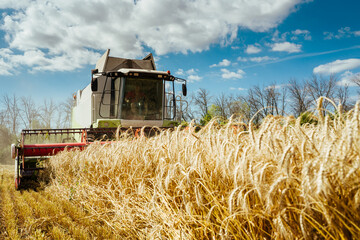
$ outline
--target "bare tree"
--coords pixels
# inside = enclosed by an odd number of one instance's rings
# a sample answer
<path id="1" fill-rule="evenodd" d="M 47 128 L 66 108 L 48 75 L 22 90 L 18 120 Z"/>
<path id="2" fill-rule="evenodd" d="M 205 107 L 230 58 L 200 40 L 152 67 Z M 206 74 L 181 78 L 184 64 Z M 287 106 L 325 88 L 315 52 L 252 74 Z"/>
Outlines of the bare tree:
<path id="1" fill-rule="evenodd" d="M 8 125 L 11 130 L 11 133 L 15 135 L 17 133 L 19 122 L 20 114 L 20 110 L 18 104 L 18 100 L 16 96 L 14 94 L 11 98 L 9 95 L 4 95 L 2 101 L 4 105 L 5 109 L 5 115 L 6 121 Z"/>
<path id="2" fill-rule="evenodd" d="M 52 123 L 54 120 L 57 108 L 57 107 L 53 101 L 52 99 L 48 100 L 45 99 L 43 103 L 43 105 L 41 109 L 40 119 L 42 120 L 42 124 L 44 128 L 51 128 L 52 124 Z"/>
<path id="3" fill-rule="evenodd" d="M 10 147 L 9 147 L 14 139 L 13 137 L 15 137 L 10 133 L 9 129 L 2 125 L 0 125 L 0 164 L 12 164 L 12 160 L 10 156 Z"/>
<path id="4" fill-rule="evenodd" d="M 360 86 L 360 74 L 357 74 L 350 80 L 357 85 L 359 88 Z"/>
<path id="5" fill-rule="evenodd" d="M 74 100 L 72 97 L 68 97 L 65 101 L 61 102 L 56 109 L 58 110 L 57 113 L 58 113 L 57 128 L 69 128 L 71 125 L 71 119 L 72 109 L 74 105 Z"/>
<path id="6" fill-rule="evenodd" d="M 281 88 L 281 93 L 279 94 L 281 94 L 279 98 L 280 98 L 280 104 L 281 102 L 280 109 L 280 115 L 283 115 L 283 117 L 286 113 L 287 104 L 288 100 L 287 97 L 288 99 L 288 87 L 287 89 L 288 83 L 287 85 Z"/>
<path id="7" fill-rule="evenodd" d="M 247 94 L 246 101 L 247 102 L 249 106 L 251 111 L 251 115 L 255 115 L 260 109 L 263 109 L 263 111 L 260 111 L 257 116 L 255 120 L 255 122 L 257 122 L 262 118 L 267 115 L 267 113 L 268 109 L 266 109 L 266 105 L 262 90 L 261 89 L 259 86 L 256 86 L 249 89 Z"/>
<path id="8" fill-rule="evenodd" d="M 214 102 L 215 104 L 218 108 L 220 117 L 224 119 L 228 119 L 226 118 L 230 117 L 230 112 L 231 96 L 228 96 L 223 93 L 220 94 L 220 95 L 216 97 Z"/>
<path id="9" fill-rule="evenodd" d="M 211 98 L 212 98 L 210 94 L 206 89 L 202 88 L 201 88 L 195 93 L 194 98 L 194 104 L 198 107 L 200 111 L 200 115 L 203 117 L 204 116 L 208 113 L 208 109 L 210 102 Z"/>
<path id="10" fill-rule="evenodd" d="M 6 111 L 4 110 L 0 110 L 0 126 L 5 126 L 6 124 Z"/>
<path id="11" fill-rule="evenodd" d="M 276 85 L 275 83 L 263 89 L 263 95 L 265 99 L 266 105 L 269 111 L 268 113 L 272 115 L 284 115 L 286 106 L 286 102 L 287 92 L 286 88 L 281 85 Z"/>
<path id="12" fill-rule="evenodd" d="M 311 101 L 309 97 L 308 88 L 306 84 L 304 83 L 300 83 L 295 79 L 291 79 L 289 82 L 288 88 L 291 101 L 291 105 L 293 112 L 295 116 L 299 116 L 300 114 L 309 110 Z"/>
<path id="13" fill-rule="evenodd" d="M 339 102 L 342 106 L 344 111 L 347 111 L 351 109 L 353 105 L 354 104 L 349 101 L 349 92 L 348 85 L 344 85 L 346 86 L 339 86 L 338 89 L 337 93 L 335 95 Z"/>
<path id="14" fill-rule="evenodd" d="M 188 97 L 187 96 L 186 103 L 183 104 L 186 106 L 183 106 L 182 118 L 186 121 L 190 121 L 196 118 L 196 112 L 194 108 L 194 105 L 195 97 L 193 93 Z"/>
<path id="15" fill-rule="evenodd" d="M 321 76 L 313 75 L 312 75 L 311 79 L 306 82 L 306 83 L 308 90 L 309 95 L 312 99 L 313 103 L 316 103 L 317 99 L 323 96 L 328 98 L 334 101 L 336 86 L 337 79 L 335 75 L 330 75 L 329 79 L 326 79 Z M 323 108 L 327 108 L 329 104 L 329 102 L 325 101 L 323 103 Z"/>
<path id="16" fill-rule="evenodd" d="M 241 117 L 247 122 L 250 120 L 252 116 L 251 115 L 250 108 L 247 102 L 245 101 L 243 96 L 239 95 L 236 97 L 231 97 L 229 108 L 229 112 L 231 116 L 232 115 L 236 117 Z"/>
<path id="17" fill-rule="evenodd" d="M 360 73 L 357 74 L 350 80 L 359 87 L 360 87 Z M 358 91 L 358 94 L 360 94 L 360 88 Z"/>
<path id="18" fill-rule="evenodd" d="M 263 118 L 270 114 L 275 115 L 284 114 L 286 106 L 286 90 L 280 91 L 281 86 L 275 85 L 277 84 L 272 84 L 272 85 L 262 88 L 258 86 L 255 86 L 249 89 L 246 97 L 243 98 L 243 101 L 249 106 L 250 110 L 250 115 L 253 116 L 257 113 L 254 120 L 256 124 Z"/>
<path id="19" fill-rule="evenodd" d="M 31 97 L 23 97 L 20 99 L 21 105 L 21 114 L 20 116 L 22 120 L 25 127 L 26 128 L 30 129 L 33 127 L 33 123 L 39 116 L 38 110 L 35 104 L 35 103 Z"/>

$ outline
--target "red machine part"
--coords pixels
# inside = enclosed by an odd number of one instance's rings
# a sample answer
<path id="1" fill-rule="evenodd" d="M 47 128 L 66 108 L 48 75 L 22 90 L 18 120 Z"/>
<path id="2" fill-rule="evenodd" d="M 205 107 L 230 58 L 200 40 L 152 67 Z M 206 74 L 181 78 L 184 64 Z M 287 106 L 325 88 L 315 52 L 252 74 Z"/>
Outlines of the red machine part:
<path id="1" fill-rule="evenodd" d="M 38 156 L 51 156 L 56 154 L 61 151 L 68 149 L 79 148 L 77 149 L 83 150 L 87 145 L 88 147 L 89 143 L 83 142 L 79 143 L 62 143 L 42 144 L 32 144 L 24 145 L 22 148 L 23 152 L 23 156 L 27 157 Z"/>
<path id="2" fill-rule="evenodd" d="M 155 133 L 160 130 L 157 128 L 153 128 L 149 127 L 147 128 L 124 128 L 116 129 L 118 128 L 90 129 L 83 129 L 79 128 L 75 129 L 30 129 L 22 131 L 22 144 L 17 148 L 13 144 L 11 148 L 12 152 L 12 157 L 14 158 L 19 155 L 24 159 L 24 157 L 40 157 L 53 156 L 59 152 L 74 149 L 84 150 L 87 146 L 95 142 L 89 142 L 87 138 L 88 136 L 88 132 L 94 135 L 110 134 L 114 135 L 119 130 L 123 132 L 126 131 L 131 130 L 135 137 L 139 137 L 140 135 L 144 134 L 142 131 L 151 135 L 152 132 Z M 81 142 L 65 143 L 29 144 L 25 144 L 25 136 L 47 136 L 60 135 L 71 136 L 75 134 L 80 134 L 81 138 Z M 96 143 L 105 144 L 112 141 L 100 141 Z M 164 127 L 161 129 L 169 129 Z M 23 160 L 23 168 L 25 168 Z"/>
<path id="3" fill-rule="evenodd" d="M 79 128 L 77 129 L 27 129 L 22 131 L 22 143 L 19 149 L 20 150 L 19 154 L 23 157 L 33 157 L 52 156 L 62 151 L 67 150 L 73 149 L 78 148 L 76 149 L 82 150 L 90 144 L 87 140 L 87 132 L 91 129 L 83 129 Z M 51 143 L 43 144 L 45 143 L 35 144 L 25 144 L 25 136 L 50 136 L 59 135 L 72 136 L 76 134 L 81 134 L 81 142 L 69 143 Z M 110 131 L 114 131 L 115 130 L 103 129 L 99 129 L 98 132 L 102 133 L 106 133 Z"/>
<path id="4" fill-rule="evenodd" d="M 14 143 L 11 147 L 11 154 L 15 161 L 15 188 L 17 189 L 21 188 L 23 180 L 36 174 L 36 171 L 45 169 L 43 167 L 39 167 L 34 164 L 33 160 L 39 158 L 52 156 L 62 151 L 69 151 L 77 149 L 82 151 L 88 146 L 92 144 L 102 144 L 115 143 L 112 141 L 107 141 L 103 139 L 114 139 L 118 132 L 126 132 L 133 135 L 135 137 L 156 135 L 161 129 L 171 129 L 171 127 L 166 127 L 158 128 L 148 127 L 146 128 L 115 128 L 83 129 L 79 128 L 75 129 L 36 129 L 22 130 L 21 136 L 22 135 L 20 144 L 17 147 Z M 59 139 L 52 137 L 56 135 L 60 135 L 60 139 L 61 141 L 68 140 L 75 140 L 75 136 L 81 136 L 81 142 L 46 143 L 34 144 L 24 144 L 28 140 L 33 141 L 36 137 L 42 137 L 50 142 L 51 136 L 55 141 Z M 88 135 L 91 135 L 91 141 L 97 138 L 102 140 L 94 142 L 89 141 Z"/>

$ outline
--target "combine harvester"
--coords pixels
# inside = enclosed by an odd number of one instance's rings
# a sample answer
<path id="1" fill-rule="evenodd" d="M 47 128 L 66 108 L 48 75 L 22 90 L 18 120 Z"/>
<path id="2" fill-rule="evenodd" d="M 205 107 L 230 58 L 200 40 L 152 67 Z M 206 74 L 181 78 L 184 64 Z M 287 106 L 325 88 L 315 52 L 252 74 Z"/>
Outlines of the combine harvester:
<path id="1" fill-rule="evenodd" d="M 19 189 L 23 180 L 36 177 L 39 171 L 43 170 L 49 157 L 67 149 L 78 149 L 82 150 L 96 140 L 102 140 L 102 144 L 107 139 L 113 139 L 118 128 L 122 131 L 128 131 L 136 135 L 141 129 L 147 134 L 152 136 L 154 129 L 167 129 L 178 125 L 181 121 L 183 100 L 181 96 L 175 96 L 175 82 L 180 82 L 182 86 L 182 95 L 187 96 L 186 80 L 172 76 L 169 71 L 157 71 L 152 53 L 141 60 L 118 58 L 109 56 L 110 49 L 97 61 L 95 69 L 91 71 L 91 83 L 82 90 L 77 91 L 74 97 L 74 103 L 72 111 L 72 128 L 66 129 L 28 129 L 22 130 L 20 142 L 11 146 L 12 157 L 15 161 L 15 188 Z M 177 112 L 176 106 L 178 101 L 180 108 Z"/>

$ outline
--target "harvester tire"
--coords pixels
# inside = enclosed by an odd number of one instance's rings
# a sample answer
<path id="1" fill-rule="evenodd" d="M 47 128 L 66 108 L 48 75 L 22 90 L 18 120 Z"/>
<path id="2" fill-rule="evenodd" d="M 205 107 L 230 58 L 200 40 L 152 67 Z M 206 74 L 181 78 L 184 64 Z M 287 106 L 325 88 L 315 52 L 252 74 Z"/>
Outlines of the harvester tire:
<path id="1" fill-rule="evenodd" d="M 94 134 L 87 134 L 87 140 L 86 138 L 87 142 L 94 142 L 95 141 L 95 137 Z"/>

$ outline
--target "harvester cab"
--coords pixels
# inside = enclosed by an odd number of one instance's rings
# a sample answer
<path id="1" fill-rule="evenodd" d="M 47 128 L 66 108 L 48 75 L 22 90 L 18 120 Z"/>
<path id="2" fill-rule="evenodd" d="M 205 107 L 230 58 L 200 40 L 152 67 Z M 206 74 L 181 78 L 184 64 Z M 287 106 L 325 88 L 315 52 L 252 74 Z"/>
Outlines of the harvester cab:
<path id="1" fill-rule="evenodd" d="M 180 115 L 182 110 L 177 111 L 175 91 L 175 82 L 182 83 L 182 92 L 186 97 L 187 89 L 185 80 L 172 76 L 169 71 L 157 71 L 152 53 L 140 60 L 109 57 L 109 50 L 107 50 L 96 65 L 96 69 L 92 70 L 92 76 L 91 83 L 87 87 L 76 94 L 75 99 L 76 99 L 72 114 L 72 127 L 75 128 L 83 127 L 95 129 L 111 128 L 122 127 L 127 128 L 132 127 L 134 128 L 147 126 L 166 127 L 172 127 L 178 124 L 181 119 Z"/>
<path id="2" fill-rule="evenodd" d="M 109 48 L 98 61 L 95 68 L 91 72 L 91 81 L 89 85 L 75 94 L 73 107 L 71 129 L 28 129 L 22 130 L 20 143 L 12 146 L 12 156 L 15 160 L 15 185 L 17 189 L 20 185 L 21 179 L 25 177 L 32 177 L 45 167 L 44 160 L 61 151 L 76 148 L 82 150 L 96 140 L 113 139 L 117 130 L 130 132 L 136 135 L 140 130 L 150 136 L 160 129 L 171 128 L 181 123 L 182 113 L 182 106 L 188 106 L 181 96 L 187 96 L 186 80 L 175 77 L 168 72 L 156 70 L 154 59 L 151 53 L 141 60 L 109 57 Z M 181 84 L 182 90 L 182 95 L 175 96 L 175 90 L 176 82 Z M 33 140 L 40 138 L 44 140 L 39 142 Z"/>

